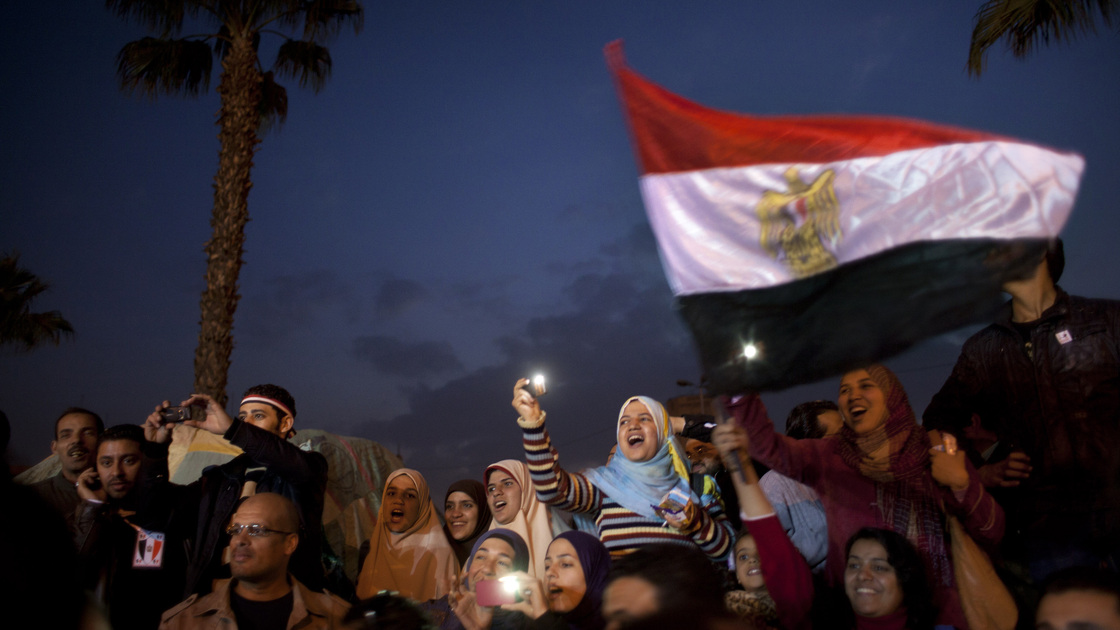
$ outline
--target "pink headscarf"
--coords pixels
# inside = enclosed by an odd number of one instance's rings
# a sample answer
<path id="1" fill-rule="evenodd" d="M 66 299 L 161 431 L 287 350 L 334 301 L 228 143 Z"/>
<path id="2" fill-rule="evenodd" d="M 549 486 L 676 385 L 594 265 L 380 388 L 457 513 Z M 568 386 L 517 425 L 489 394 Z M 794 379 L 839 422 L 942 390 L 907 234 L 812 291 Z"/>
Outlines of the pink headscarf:
<path id="1" fill-rule="evenodd" d="M 544 566 L 547 549 L 553 538 L 553 530 L 549 508 L 538 500 L 526 463 L 518 460 L 510 459 L 497 462 L 487 467 L 484 475 L 487 485 L 492 471 L 501 470 L 507 473 L 521 486 L 521 508 L 512 521 L 506 524 L 499 524 L 496 519 L 491 521 L 490 529 L 507 528 L 519 534 L 525 541 L 529 549 L 530 560 L 528 574 L 543 579 L 545 571 Z"/>

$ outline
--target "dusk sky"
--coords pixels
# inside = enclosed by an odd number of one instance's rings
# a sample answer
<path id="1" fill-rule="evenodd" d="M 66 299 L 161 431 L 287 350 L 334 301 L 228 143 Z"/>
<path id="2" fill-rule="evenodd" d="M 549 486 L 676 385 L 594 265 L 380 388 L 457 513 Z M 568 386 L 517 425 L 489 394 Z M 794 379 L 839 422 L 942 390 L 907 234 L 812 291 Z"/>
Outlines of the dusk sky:
<path id="1" fill-rule="evenodd" d="M 290 114 L 284 127 L 265 136 L 256 157 L 229 390 L 232 411 L 247 386 L 274 381 L 297 398 L 297 425 L 379 440 L 427 476 L 438 504 L 451 480 L 480 476 L 487 463 L 522 455 L 510 398 L 514 379 L 540 370 L 550 378 L 550 393 L 542 400 L 562 463 L 573 470 L 602 462 L 612 442 L 617 408 L 629 394 L 663 399 L 692 392 L 675 381 L 700 377 L 690 337 L 677 316 L 641 202 L 634 156 L 602 47 L 621 37 L 631 67 L 651 80 L 705 106 L 756 114 L 858 113 L 902 116 L 999 133 L 1082 154 L 1087 164 L 1079 197 L 1064 233 L 1068 263 L 1061 285 L 1074 294 L 1120 299 L 1120 38 L 1114 30 L 1041 49 L 1024 61 L 994 48 L 982 78 L 968 77 L 965 64 L 977 0 L 916 3 L 875 0 L 856 2 L 432 1 L 365 2 L 365 29 L 330 42 L 334 74 L 318 96 L 287 81 Z M 31 465 L 47 455 L 54 417 L 70 404 L 90 407 L 112 424 L 140 422 L 164 397 L 177 401 L 190 394 L 217 153 L 217 72 L 204 98 L 131 98 L 116 87 L 115 56 L 122 45 L 147 33 L 114 17 L 100 2 L 13 3 L 1 27 L 0 250 L 20 252 L 22 264 L 52 285 L 35 309 L 59 309 L 77 331 L 58 347 L 0 352 L 0 405 L 14 425 L 9 461 Z M 944 379 L 971 328 L 937 338 L 892 361 L 919 414 Z M 763 397 L 780 425 L 794 403 L 834 397 L 838 378 Z M 276 41 L 264 40 L 262 57 L 269 63 Z"/>

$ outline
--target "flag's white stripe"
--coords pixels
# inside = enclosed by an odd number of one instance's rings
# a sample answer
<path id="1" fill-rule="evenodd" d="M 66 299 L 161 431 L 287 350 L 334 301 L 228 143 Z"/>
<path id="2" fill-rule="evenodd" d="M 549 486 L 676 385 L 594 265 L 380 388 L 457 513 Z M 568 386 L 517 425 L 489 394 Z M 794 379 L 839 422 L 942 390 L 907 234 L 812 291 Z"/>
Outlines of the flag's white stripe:
<path id="1" fill-rule="evenodd" d="M 754 209 L 765 190 L 788 191 L 784 173 L 794 165 L 805 182 L 812 182 L 828 168 L 836 172 L 835 189 L 841 210 L 841 237 L 831 250 L 841 264 L 917 241 L 968 238 L 1024 238 L 1057 236 L 1071 211 L 1084 163 L 1079 155 L 1058 153 L 1032 145 L 999 140 L 935 147 L 825 164 L 772 164 L 642 176 L 642 193 L 674 294 L 681 295 L 762 288 L 796 279 L 782 262 L 769 257 L 760 245 L 760 221 Z"/>

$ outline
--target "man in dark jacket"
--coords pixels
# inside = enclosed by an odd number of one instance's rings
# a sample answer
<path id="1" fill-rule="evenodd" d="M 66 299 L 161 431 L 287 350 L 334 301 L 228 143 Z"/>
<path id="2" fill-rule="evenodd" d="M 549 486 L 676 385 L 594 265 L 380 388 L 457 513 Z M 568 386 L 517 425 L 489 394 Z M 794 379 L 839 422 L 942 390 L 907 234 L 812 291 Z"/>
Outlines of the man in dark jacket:
<path id="1" fill-rule="evenodd" d="M 951 375 L 924 413 L 925 428 L 954 433 L 963 445 L 972 445 L 970 456 L 980 466 L 981 478 L 1006 510 L 1008 531 L 1004 546 L 1005 557 L 1025 563 L 1035 581 L 1065 566 L 1110 564 L 1115 569 L 1120 553 L 1120 302 L 1070 296 L 1055 284 L 1065 264 L 1061 242 L 1056 240 L 1032 277 L 1004 285 L 1012 299 L 1003 318 L 968 339 Z M 977 447 L 975 436 L 989 434 L 987 442 Z"/>
<path id="2" fill-rule="evenodd" d="M 286 439 L 294 434 L 295 401 L 287 391 L 275 385 L 258 385 L 247 390 L 241 402 L 238 418 L 233 419 L 209 396 L 197 393 L 181 403 L 182 407 L 205 406 L 205 420 L 184 420 L 182 424 L 198 428 L 223 437 L 245 452 L 228 463 L 206 469 L 200 479 L 189 486 L 191 501 L 197 503 L 198 517 L 184 595 L 210 592 L 213 580 L 230 576 L 222 553 L 230 541 L 224 530 L 242 498 L 261 492 L 276 493 L 293 500 L 301 515 L 301 543 L 292 558 L 290 570 L 305 586 L 320 592 L 325 584 L 322 562 L 322 517 L 328 465 L 322 454 L 302 450 Z M 160 411 L 170 404 L 166 401 L 146 419 L 147 454 L 154 458 L 166 458 L 174 423 L 162 423 Z"/>
<path id="3" fill-rule="evenodd" d="M 181 599 L 186 563 L 185 539 L 194 525 L 177 519 L 183 487 L 162 488 L 156 497 L 140 484 L 142 467 L 147 464 L 162 465 L 166 477 L 166 462 L 145 462 L 142 455 L 143 429 L 136 425 L 119 425 L 102 432 L 96 447 L 95 466 L 79 475 L 77 491 L 82 500 L 76 511 L 73 530 L 83 584 L 105 608 L 112 626 L 116 630 L 149 630 L 157 625 L 163 612 Z"/>
<path id="4" fill-rule="evenodd" d="M 58 457 L 61 467 L 60 473 L 29 486 L 70 523 L 80 501 L 77 491 L 77 478 L 83 472 L 92 468 L 98 436 L 104 429 L 103 421 L 96 413 L 79 407 L 71 407 L 62 412 L 55 422 L 54 431 L 54 438 L 51 442 L 51 451 Z"/>

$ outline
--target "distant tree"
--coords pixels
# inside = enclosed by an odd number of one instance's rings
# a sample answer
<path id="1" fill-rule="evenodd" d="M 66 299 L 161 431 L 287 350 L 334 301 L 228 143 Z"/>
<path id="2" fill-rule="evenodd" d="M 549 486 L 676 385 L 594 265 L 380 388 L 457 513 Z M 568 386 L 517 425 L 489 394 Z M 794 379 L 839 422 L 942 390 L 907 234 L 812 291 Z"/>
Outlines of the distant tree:
<path id="1" fill-rule="evenodd" d="M 331 56 L 323 44 L 347 24 L 360 32 L 363 14 L 361 4 L 354 0 L 107 0 L 107 7 L 122 18 L 143 24 L 153 35 L 126 44 L 117 55 L 119 84 L 127 92 L 137 92 L 154 98 L 159 94 L 196 96 L 208 88 L 214 56 L 220 61 L 219 162 L 214 182 L 214 203 L 210 222 L 213 232 L 204 249 L 207 255 L 206 284 L 202 294 L 199 342 L 196 352 L 194 391 L 214 395 L 223 405 L 227 402 L 226 388 L 233 342 L 233 320 L 239 299 L 238 280 L 242 259 L 253 159 L 262 132 L 272 123 L 282 123 L 287 114 L 287 92 L 275 79 L 282 76 L 297 79 L 300 87 L 311 87 L 316 93 L 324 86 L 331 69 Z M 270 70 L 264 69 L 257 54 L 264 34 L 282 37 Z M 202 33 L 178 37 L 185 25 Z"/>
<path id="2" fill-rule="evenodd" d="M 50 287 L 28 270 L 19 266 L 19 255 L 13 253 L 0 256 L 0 345 L 19 345 L 26 351 L 46 343 L 59 344 L 63 334 L 73 334 L 73 326 L 57 311 L 31 313 L 31 302 Z"/>
<path id="3" fill-rule="evenodd" d="M 1052 39 L 1058 42 L 1072 41 L 1081 35 L 1095 33 L 1098 14 L 1104 24 L 1111 27 L 1116 12 L 1120 7 L 1120 0 L 989 0 L 978 10 L 969 50 L 968 69 L 970 74 L 978 76 L 984 71 L 987 49 L 1006 37 L 1008 47 L 1016 57 L 1024 58 L 1038 45 L 1048 45 Z"/>

